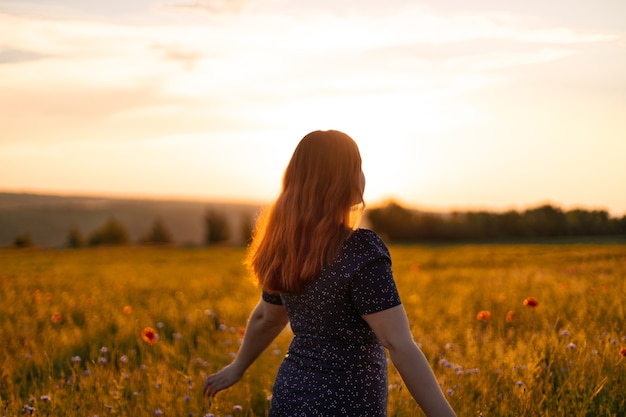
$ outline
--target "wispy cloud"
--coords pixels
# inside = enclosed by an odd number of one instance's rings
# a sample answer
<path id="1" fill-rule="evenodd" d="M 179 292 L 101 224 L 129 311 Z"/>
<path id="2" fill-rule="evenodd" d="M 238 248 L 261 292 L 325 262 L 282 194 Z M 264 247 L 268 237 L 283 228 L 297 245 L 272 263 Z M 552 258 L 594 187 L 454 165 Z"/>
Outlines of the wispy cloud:
<path id="1" fill-rule="evenodd" d="M 0 64 L 7 63 L 23 62 L 28 61 L 37 60 L 45 57 L 45 55 L 27 50 L 19 49 L 5 49 L 0 51 Z"/>
<path id="2" fill-rule="evenodd" d="M 550 28 L 522 31 L 512 36 L 513 40 L 520 42 L 559 44 L 569 45 L 574 44 L 601 43 L 616 42 L 620 40 L 621 36 L 617 34 L 605 33 L 598 33 L 578 32 L 570 28 L 556 27 L 558 28 Z"/>
<path id="3" fill-rule="evenodd" d="M 154 45 L 153 48 L 163 53 L 163 58 L 167 61 L 178 63 L 185 69 L 189 71 L 193 70 L 196 64 L 203 56 L 200 52 L 188 49 L 186 49 L 179 45 Z"/>
<path id="4" fill-rule="evenodd" d="M 272 123 L 279 123 L 283 109 L 296 106 L 325 115 L 328 108 L 318 97 L 329 97 L 334 100 L 388 105 L 399 98 L 415 107 L 456 98 L 506 81 L 508 70 L 560 60 L 576 55 L 584 45 L 615 42 L 616 34 L 579 32 L 570 28 L 536 26 L 536 22 L 501 13 L 442 15 L 422 8 L 408 7 L 379 16 L 364 14 L 334 15 L 320 12 L 298 15 L 286 11 L 269 13 L 251 1 L 181 1 L 164 2 L 171 8 L 206 10 L 213 12 L 207 20 L 187 25 L 159 23 L 136 25 L 101 20 L 37 17 L 29 15 L 0 13 L 0 36 L 3 40 L 0 56 L 0 85 L 4 92 L 0 103 L 12 117 L 14 137 L 25 141 L 38 135 L 18 124 L 44 114 L 53 123 L 54 115 L 63 117 L 68 129 L 86 125 L 103 126 L 102 135 L 117 137 L 138 134 L 140 125 L 169 126 L 168 132 L 181 125 L 189 129 L 219 129 L 262 125 L 259 114 Z M 85 132 L 63 136 L 84 138 Z M 144 135 L 153 134 L 155 129 L 146 127 Z M 251 13 L 237 13 L 257 7 Z"/>
<path id="5" fill-rule="evenodd" d="M 163 2 L 163 8 L 180 9 L 194 11 L 200 11 L 212 13 L 239 13 L 251 7 L 257 0 L 172 0 Z"/>

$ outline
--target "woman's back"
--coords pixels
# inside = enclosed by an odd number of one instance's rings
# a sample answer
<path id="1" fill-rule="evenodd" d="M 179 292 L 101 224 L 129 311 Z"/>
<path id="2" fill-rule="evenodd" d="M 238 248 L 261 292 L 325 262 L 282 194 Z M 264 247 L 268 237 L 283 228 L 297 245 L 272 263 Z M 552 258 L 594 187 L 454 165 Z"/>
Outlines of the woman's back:
<path id="1" fill-rule="evenodd" d="M 276 303 L 282 303 L 287 310 L 294 336 L 287 355 L 275 382 L 271 416 L 323 415 L 364 416 L 385 416 L 387 404 L 387 366 L 384 348 L 361 316 L 401 304 L 391 275 L 389 254 L 385 246 L 375 233 L 359 228 L 347 240 L 336 260 L 322 270 L 319 275 L 300 292 L 284 293 L 279 296 L 264 294 L 265 301 Z"/>

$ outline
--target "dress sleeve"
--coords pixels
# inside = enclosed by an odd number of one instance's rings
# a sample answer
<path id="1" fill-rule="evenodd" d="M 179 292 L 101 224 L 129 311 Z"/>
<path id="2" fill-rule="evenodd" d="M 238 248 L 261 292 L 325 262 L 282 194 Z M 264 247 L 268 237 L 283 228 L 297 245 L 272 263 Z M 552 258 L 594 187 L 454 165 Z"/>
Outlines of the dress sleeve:
<path id="1" fill-rule="evenodd" d="M 366 264 L 357 271 L 351 283 L 351 292 L 352 302 L 360 315 L 372 314 L 378 312 L 400 305 L 401 301 L 394 280 L 389 259 L 385 257 L 380 257 Z"/>
<path id="2" fill-rule="evenodd" d="M 283 305 L 282 300 L 279 293 L 271 293 L 264 291 L 262 293 L 262 297 L 263 301 L 276 305 Z"/>

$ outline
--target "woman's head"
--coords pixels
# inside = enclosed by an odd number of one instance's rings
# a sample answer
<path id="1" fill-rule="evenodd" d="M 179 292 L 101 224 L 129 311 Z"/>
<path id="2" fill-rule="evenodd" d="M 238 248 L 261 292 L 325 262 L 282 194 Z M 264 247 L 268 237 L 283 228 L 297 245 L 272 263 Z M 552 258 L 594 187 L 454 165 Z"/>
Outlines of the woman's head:
<path id="1" fill-rule="evenodd" d="M 354 206 L 363 203 L 364 178 L 361 167 L 361 157 L 358 147 L 352 138 L 346 134 L 335 130 L 311 132 L 302 139 L 296 148 L 284 174 L 282 196 L 301 204 L 299 210 L 316 211 L 322 216 L 334 216 L 342 221 L 344 215 Z"/>
<path id="2" fill-rule="evenodd" d="M 262 287 L 270 291 L 292 291 L 299 290 L 336 256 L 346 238 L 357 225 L 363 206 L 364 177 L 361 168 L 361 156 L 356 143 L 346 134 L 335 130 L 311 132 L 302 139 L 296 148 L 284 174 L 282 191 L 269 212 L 258 221 L 253 241 L 250 248 L 248 262 Z"/>

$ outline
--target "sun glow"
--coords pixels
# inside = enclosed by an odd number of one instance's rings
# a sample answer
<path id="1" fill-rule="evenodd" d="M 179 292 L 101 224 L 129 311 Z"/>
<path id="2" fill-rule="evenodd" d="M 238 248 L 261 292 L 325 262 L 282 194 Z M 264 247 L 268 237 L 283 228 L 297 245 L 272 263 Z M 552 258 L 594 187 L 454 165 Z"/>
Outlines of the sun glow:
<path id="1" fill-rule="evenodd" d="M 0 188 L 24 190 L 85 190 L 164 195 L 181 194 L 269 201 L 277 193 L 285 166 L 299 139 L 314 129 L 338 129 L 352 136 L 360 146 L 367 181 L 366 198 L 369 203 L 393 196 L 404 201 L 441 207 L 526 205 L 549 199 L 561 204 L 605 205 L 618 214 L 626 208 L 625 193 L 615 192 L 626 179 L 620 156 L 626 153 L 624 95 L 618 94 L 626 67 L 622 23 L 608 15 L 623 16 L 624 5 L 617 1 L 587 8 L 583 20 L 525 3 L 512 10 L 485 9 L 474 4 L 460 11 L 440 3 L 419 7 L 406 0 L 379 7 L 372 2 L 274 2 L 177 2 L 144 1 L 121 4 L 59 0 L 54 7 L 43 1 L 0 1 L 0 131 Z"/>

